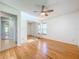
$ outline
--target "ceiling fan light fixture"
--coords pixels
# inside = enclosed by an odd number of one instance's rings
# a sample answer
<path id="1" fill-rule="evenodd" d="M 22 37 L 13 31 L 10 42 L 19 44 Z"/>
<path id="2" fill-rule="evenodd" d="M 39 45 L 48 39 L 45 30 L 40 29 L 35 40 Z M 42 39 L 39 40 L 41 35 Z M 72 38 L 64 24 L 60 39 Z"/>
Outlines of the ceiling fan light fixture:
<path id="1" fill-rule="evenodd" d="M 49 10 L 45 10 L 46 8 L 45 7 L 47 6 L 43 5 L 42 6 L 41 11 L 34 11 L 36 12 L 40 12 L 40 16 L 49 16 L 49 13 L 53 12 L 55 10 L 50 9 L 52 10 L 47 9 Z"/>
<path id="2" fill-rule="evenodd" d="M 42 11 L 41 16 L 45 16 L 45 13 L 43 12 Z"/>

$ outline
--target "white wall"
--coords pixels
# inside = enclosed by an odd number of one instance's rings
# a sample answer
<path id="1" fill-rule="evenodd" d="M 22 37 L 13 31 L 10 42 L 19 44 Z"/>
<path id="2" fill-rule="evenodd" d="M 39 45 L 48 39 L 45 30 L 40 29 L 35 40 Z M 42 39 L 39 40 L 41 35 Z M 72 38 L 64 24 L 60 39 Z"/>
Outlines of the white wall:
<path id="1" fill-rule="evenodd" d="M 22 17 L 21 15 L 21 41 L 19 42 L 24 43 L 26 43 L 27 39 L 27 19 Z"/>
<path id="2" fill-rule="evenodd" d="M 79 33 L 79 12 L 75 12 L 75 13 L 68 14 L 61 16 L 60 16 L 53 18 L 53 15 L 52 18 L 45 20 L 47 21 L 48 29 L 47 28 L 48 33 L 47 37 L 53 39 L 54 40 L 61 41 L 67 43 L 78 45 L 79 43 L 79 35 L 78 37 Z"/>
<path id="3" fill-rule="evenodd" d="M 27 35 L 31 35 L 31 23 L 28 22 L 27 25 Z"/>

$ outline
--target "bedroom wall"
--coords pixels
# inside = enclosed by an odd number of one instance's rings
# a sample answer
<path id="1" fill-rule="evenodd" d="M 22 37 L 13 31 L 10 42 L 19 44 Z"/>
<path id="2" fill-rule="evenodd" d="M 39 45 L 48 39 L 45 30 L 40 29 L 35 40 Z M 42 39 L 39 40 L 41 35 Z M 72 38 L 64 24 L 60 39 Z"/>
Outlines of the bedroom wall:
<path id="1" fill-rule="evenodd" d="M 62 15 L 63 16 L 58 16 L 53 18 L 53 15 L 52 18 L 50 18 L 46 20 L 48 28 L 47 30 L 48 34 L 46 37 L 51 39 L 54 40 L 60 41 L 63 42 L 72 44 L 79 45 L 79 11 L 76 11 L 76 12 L 68 14 Z"/>

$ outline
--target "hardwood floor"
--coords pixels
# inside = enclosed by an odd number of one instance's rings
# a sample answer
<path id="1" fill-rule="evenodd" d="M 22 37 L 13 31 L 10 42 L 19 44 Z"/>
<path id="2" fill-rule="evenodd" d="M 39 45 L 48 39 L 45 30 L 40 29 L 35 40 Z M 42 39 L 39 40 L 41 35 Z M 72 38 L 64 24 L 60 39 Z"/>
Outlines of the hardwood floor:
<path id="1" fill-rule="evenodd" d="M 2 52 L 0 52 L 0 59 L 79 59 L 79 48 L 77 46 L 66 44 L 59 42 L 51 40 L 43 39 L 39 39 L 41 40 L 34 40 L 31 42 L 26 42 L 28 43 L 21 45 L 23 46 L 13 48 Z"/>

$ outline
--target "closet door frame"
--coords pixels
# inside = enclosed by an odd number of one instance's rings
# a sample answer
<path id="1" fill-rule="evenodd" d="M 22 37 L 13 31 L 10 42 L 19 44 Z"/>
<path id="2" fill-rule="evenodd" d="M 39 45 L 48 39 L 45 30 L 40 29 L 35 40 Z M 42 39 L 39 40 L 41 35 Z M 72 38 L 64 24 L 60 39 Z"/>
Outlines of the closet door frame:
<path id="1" fill-rule="evenodd" d="M 18 26 L 17 28 L 18 24 L 17 20 L 18 21 L 17 19 L 17 15 L 16 15 L 9 13 L 2 11 L 0 11 L 0 40 L 1 38 L 1 17 L 9 15 L 7 16 L 11 15 L 9 16 L 13 15 L 11 16 L 16 17 L 14 19 L 16 23 L 15 30 L 16 35 L 15 36 L 15 41 L 17 45 L 18 36 L 17 34 L 18 32 Z"/>
<path id="2" fill-rule="evenodd" d="M 1 14 L 0 16 L 0 41 L 1 39 Z"/>

